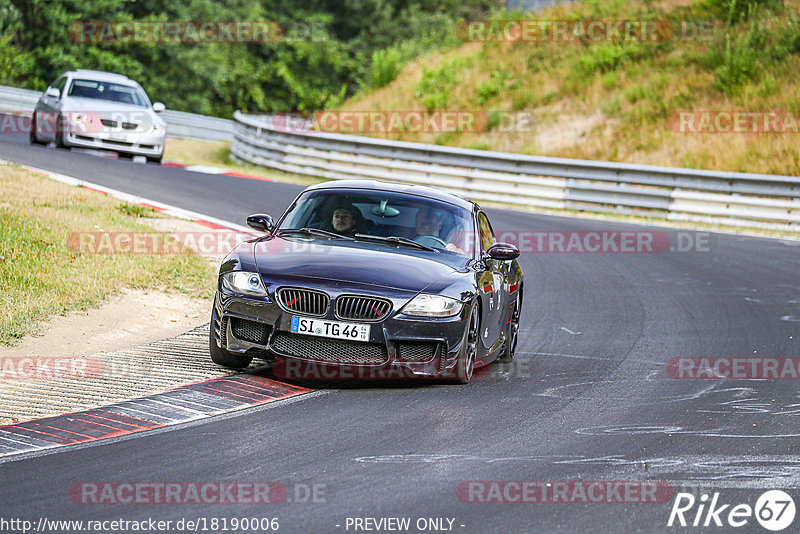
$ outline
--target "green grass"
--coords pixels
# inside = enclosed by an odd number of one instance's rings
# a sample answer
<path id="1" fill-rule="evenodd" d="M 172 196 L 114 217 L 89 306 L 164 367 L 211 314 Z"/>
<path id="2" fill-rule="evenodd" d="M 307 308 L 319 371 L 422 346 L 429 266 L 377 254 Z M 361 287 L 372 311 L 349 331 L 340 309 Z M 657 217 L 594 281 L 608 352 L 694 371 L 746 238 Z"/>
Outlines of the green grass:
<path id="1" fill-rule="evenodd" d="M 79 254 L 69 246 L 70 235 L 83 232 L 154 232 L 151 227 L 139 221 L 140 217 L 149 216 L 150 211 L 81 188 L 68 186 L 14 166 L 2 165 L 0 169 L 0 290 L 0 344 L 8 345 L 25 336 L 39 331 L 43 322 L 52 316 L 97 306 L 124 287 L 182 292 L 192 296 L 208 298 L 212 294 L 216 268 L 207 260 L 194 254 L 148 255 L 101 254 Z"/>

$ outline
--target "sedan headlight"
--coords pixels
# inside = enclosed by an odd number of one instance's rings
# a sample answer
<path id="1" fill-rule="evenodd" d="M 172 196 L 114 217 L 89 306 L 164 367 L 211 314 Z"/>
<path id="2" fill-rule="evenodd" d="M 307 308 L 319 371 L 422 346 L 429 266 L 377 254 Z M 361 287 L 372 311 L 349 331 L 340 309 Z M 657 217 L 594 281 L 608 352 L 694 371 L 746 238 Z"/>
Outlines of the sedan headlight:
<path id="1" fill-rule="evenodd" d="M 160 134 L 164 129 L 164 127 L 160 125 L 156 124 L 154 124 L 152 129 L 152 133 L 155 134 Z"/>
<path id="2" fill-rule="evenodd" d="M 454 316 L 460 313 L 463 307 L 463 303 L 455 299 L 438 295 L 420 294 L 415 297 L 401 309 L 401 313 L 412 316 L 431 317 L 449 317 Z"/>
<path id="3" fill-rule="evenodd" d="M 268 296 L 260 277 L 257 273 L 238 271 L 226 273 L 222 277 L 222 285 L 230 291 L 241 294 L 252 296 L 264 297 Z"/>
<path id="4" fill-rule="evenodd" d="M 85 113 L 77 112 L 73 112 L 71 115 L 71 119 L 74 123 L 79 124 L 86 122 L 87 122 L 87 116 Z"/>

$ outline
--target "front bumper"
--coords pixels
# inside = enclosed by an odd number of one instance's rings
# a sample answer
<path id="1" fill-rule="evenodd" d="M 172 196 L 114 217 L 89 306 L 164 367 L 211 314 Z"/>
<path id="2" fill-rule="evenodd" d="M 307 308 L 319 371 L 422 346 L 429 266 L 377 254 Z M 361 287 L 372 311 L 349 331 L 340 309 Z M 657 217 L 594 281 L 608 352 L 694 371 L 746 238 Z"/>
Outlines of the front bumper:
<path id="1" fill-rule="evenodd" d="M 164 149 L 165 134 L 130 134 L 116 135 L 105 132 L 83 132 L 69 131 L 64 134 L 64 143 L 71 146 L 123 152 L 127 154 L 155 157 L 161 157 Z"/>
<path id="2" fill-rule="evenodd" d="M 469 310 L 465 307 L 458 316 L 442 319 L 410 318 L 397 312 L 412 297 L 413 292 L 388 299 L 393 301 L 392 312 L 383 320 L 371 322 L 369 341 L 349 341 L 291 333 L 292 316 L 303 316 L 297 313 L 286 311 L 273 301 L 254 299 L 233 295 L 224 290 L 217 290 L 211 323 L 215 339 L 220 347 L 231 352 L 274 360 L 273 369 L 276 375 L 289 379 L 341 378 L 388 379 L 415 378 L 437 378 L 450 376 L 454 370 L 461 345 Z M 334 304 L 321 319 L 342 321 L 333 314 Z M 385 294 L 363 294 L 387 298 Z M 329 293 L 333 302 L 337 295 Z M 362 321 L 344 321 L 353 323 Z"/>

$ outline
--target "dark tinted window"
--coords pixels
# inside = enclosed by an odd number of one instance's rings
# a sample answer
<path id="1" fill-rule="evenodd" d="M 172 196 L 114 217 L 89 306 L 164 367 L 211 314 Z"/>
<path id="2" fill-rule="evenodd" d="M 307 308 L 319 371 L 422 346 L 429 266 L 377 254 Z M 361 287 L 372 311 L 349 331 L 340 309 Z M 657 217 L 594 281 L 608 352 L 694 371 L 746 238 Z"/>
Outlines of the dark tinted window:
<path id="1" fill-rule="evenodd" d="M 358 233 L 386 237 L 392 236 L 408 238 L 438 249 L 443 249 L 449 244 L 453 245 L 446 251 L 470 256 L 474 241 L 474 235 L 472 213 L 463 208 L 429 198 L 379 191 L 349 190 L 323 190 L 310 192 L 302 196 L 280 224 L 280 229 L 316 228 L 328 231 L 336 231 L 333 219 L 336 212 L 348 211 L 355 225 L 348 233 L 353 234 Z M 423 236 L 430 236 L 426 239 L 419 240 Z"/>
<path id="2" fill-rule="evenodd" d="M 143 107 L 147 106 L 148 102 L 143 92 L 136 87 L 129 85 L 91 80 L 74 79 L 70 85 L 69 96 L 104 100 Z"/>

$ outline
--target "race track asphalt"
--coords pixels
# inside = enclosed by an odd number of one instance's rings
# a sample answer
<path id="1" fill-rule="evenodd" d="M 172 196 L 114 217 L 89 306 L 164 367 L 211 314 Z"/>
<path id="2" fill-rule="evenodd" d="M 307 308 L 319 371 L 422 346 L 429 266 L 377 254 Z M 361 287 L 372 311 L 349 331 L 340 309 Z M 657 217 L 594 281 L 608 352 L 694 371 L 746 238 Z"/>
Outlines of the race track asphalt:
<path id="1" fill-rule="evenodd" d="M 611 232 L 629 230 L 664 232 L 673 244 L 695 242 L 691 251 L 666 250 L 658 253 L 554 253 L 525 251 L 521 257 L 526 283 L 521 338 L 515 363 L 491 366 L 466 386 L 389 383 L 352 383 L 229 415 L 0 463 L 0 517 L 5 518 L 81 520 L 215 518 L 279 518 L 280 532 L 354 532 L 355 518 L 410 517 L 414 533 L 418 518 L 450 518 L 455 532 L 665 532 L 676 492 L 719 493 L 719 503 L 754 505 L 765 489 L 784 489 L 800 504 L 800 404 L 797 380 L 674 379 L 668 374 L 666 362 L 677 357 L 780 358 L 800 356 L 800 242 L 691 231 L 488 209 L 497 232 Z M 0 158 L 36 166 L 240 224 L 253 211 L 279 215 L 302 187 L 108 159 L 28 145 L 21 138 L 0 137 Z M 69 499 L 73 484 L 100 482 L 278 482 L 287 488 L 288 500 L 271 504 L 81 504 Z M 673 489 L 665 502 L 475 503 L 456 489 L 471 481 L 661 481 Z M 763 531 L 753 517 L 740 531 Z M 317 499 L 304 498 L 311 487 L 317 489 Z"/>

